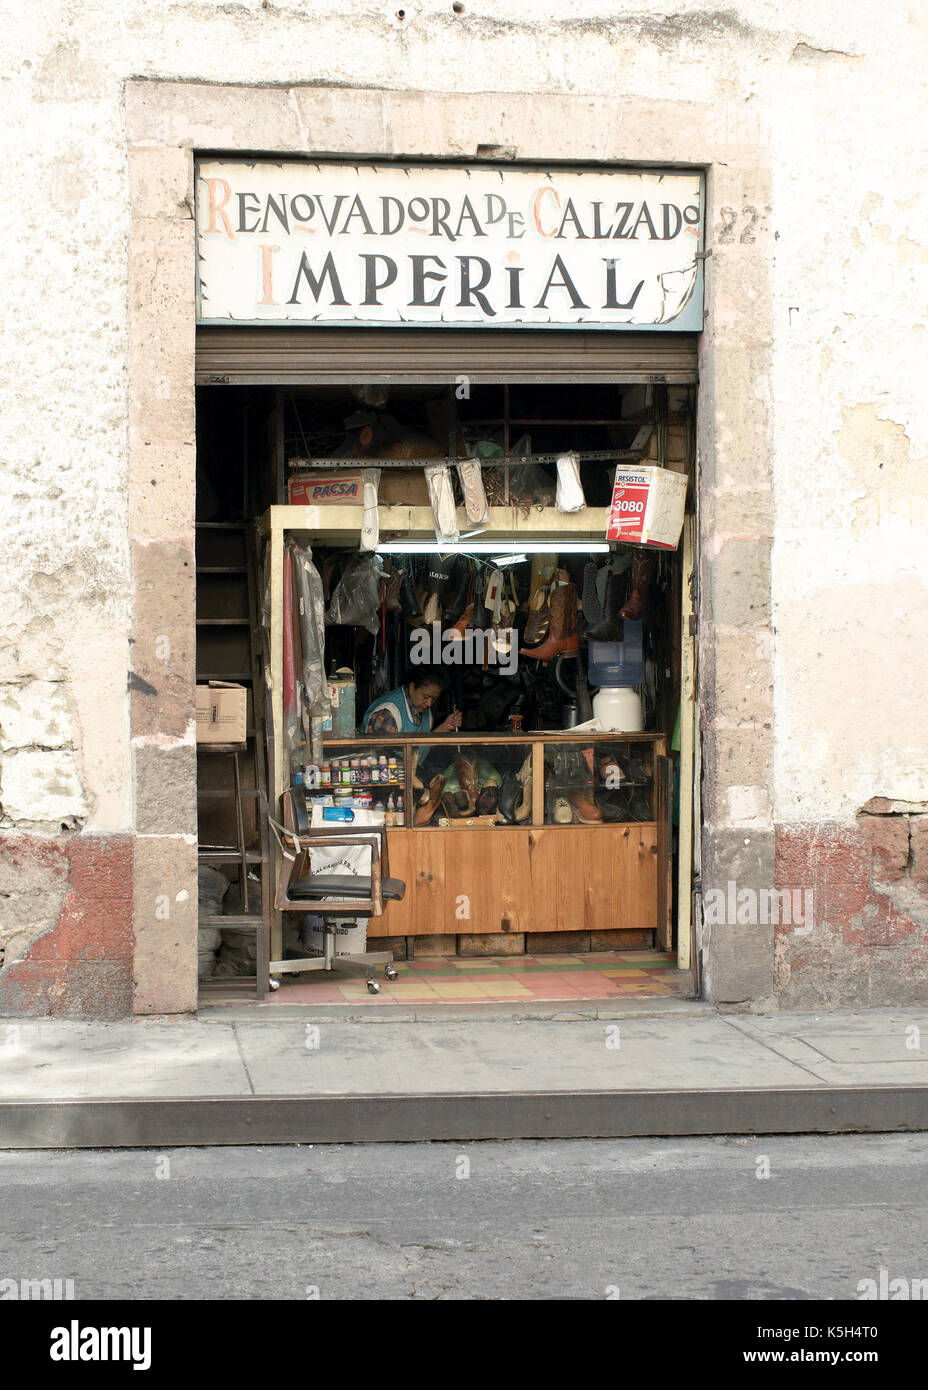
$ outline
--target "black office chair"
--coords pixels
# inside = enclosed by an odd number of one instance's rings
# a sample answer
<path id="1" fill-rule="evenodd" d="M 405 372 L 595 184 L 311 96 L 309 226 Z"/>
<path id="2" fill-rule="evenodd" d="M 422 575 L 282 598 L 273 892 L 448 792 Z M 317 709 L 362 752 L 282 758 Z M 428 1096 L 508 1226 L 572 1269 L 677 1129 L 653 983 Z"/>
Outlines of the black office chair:
<path id="1" fill-rule="evenodd" d="M 351 976 L 366 975 L 368 991 L 377 994 L 381 987 L 374 977 L 375 966 L 383 963 L 387 980 L 396 979 L 392 951 L 335 955 L 336 935 L 338 920 L 381 916 L 386 902 L 403 900 L 406 882 L 389 877 L 387 833 L 383 827 L 356 827 L 349 825 L 313 827 L 303 788 L 296 787 L 284 792 L 281 798 L 283 825 L 272 823 L 281 848 L 282 860 L 275 898 L 276 910 L 306 913 L 317 907 L 324 923 L 324 948 L 322 956 L 270 962 L 271 974 L 300 973 L 311 971 L 340 971 Z M 336 848 L 345 845 L 369 847 L 371 854 L 370 875 L 308 873 L 307 853 L 313 848 Z M 293 874 L 299 864 L 302 873 L 294 879 Z"/>

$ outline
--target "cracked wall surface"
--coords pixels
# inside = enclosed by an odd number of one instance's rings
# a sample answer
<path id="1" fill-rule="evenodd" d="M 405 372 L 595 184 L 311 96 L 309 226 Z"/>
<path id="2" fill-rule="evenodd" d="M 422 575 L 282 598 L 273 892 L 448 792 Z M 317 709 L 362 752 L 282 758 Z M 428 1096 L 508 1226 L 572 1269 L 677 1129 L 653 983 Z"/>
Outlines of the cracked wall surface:
<path id="1" fill-rule="evenodd" d="M 519 158 L 705 164 L 708 181 L 707 328 L 700 351 L 699 448 L 702 482 L 700 623 L 705 887 L 735 877 L 764 889 L 790 871 L 784 844 L 863 835 L 857 811 L 873 797 L 925 801 L 928 736 L 919 693 L 926 688 L 926 418 L 920 404 L 928 262 L 924 120 L 928 23 L 920 9 L 751 0 L 725 5 L 552 1 L 542 12 L 527 0 L 469 0 L 460 16 L 445 2 L 360 6 L 339 0 L 143 5 L 140 0 L 60 0 L 37 25 L 29 7 L 2 7 L 6 195 L 0 215 L 14 330 L 1 344 L 0 501 L 7 543 L 0 561 L 0 838 L 19 905 L 4 897 L 5 1008 L 84 1008 L 39 982 L 52 946 L 87 981 L 105 956 L 81 957 L 81 921 L 104 901 L 131 931 L 114 948 L 107 1009 L 182 1011 L 195 1005 L 195 802 L 193 794 L 193 392 L 192 152 L 195 148 L 470 158 L 497 149 Z M 704 939 L 706 989 L 720 1001 L 793 1004 L 817 972 L 806 940 L 729 924 Z M 833 1002 L 855 994 L 862 950 L 877 965 L 887 947 L 845 939 L 843 931 L 820 952 Z M 128 878 L 128 899 L 73 866 L 109 846 Z M 927 975 L 908 933 L 882 977 Z M 167 891 L 174 916 L 156 922 L 149 903 Z M 152 638 L 170 636 L 170 660 L 157 657 Z"/>

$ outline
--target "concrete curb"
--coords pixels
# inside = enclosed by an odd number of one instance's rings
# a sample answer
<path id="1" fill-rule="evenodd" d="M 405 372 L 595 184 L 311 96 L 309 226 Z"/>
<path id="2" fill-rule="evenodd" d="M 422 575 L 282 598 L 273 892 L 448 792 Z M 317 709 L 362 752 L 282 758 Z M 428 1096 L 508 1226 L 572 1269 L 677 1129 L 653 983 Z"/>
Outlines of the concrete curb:
<path id="1" fill-rule="evenodd" d="M 665 1137 L 748 1134 L 856 1133 L 928 1130 L 928 1086 L 890 1086 L 583 1092 L 216 1097 L 58 1101 L 0 1101 L 0 1149 L 145 1148 L 221 1145 L 459 1141 L 486 1139 Z"/>

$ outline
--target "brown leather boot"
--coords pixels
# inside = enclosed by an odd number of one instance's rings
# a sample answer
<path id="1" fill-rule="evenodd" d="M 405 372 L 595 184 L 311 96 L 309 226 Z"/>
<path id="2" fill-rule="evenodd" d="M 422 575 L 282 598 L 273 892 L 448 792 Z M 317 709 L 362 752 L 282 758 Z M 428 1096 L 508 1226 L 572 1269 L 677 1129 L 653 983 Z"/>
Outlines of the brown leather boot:
<path id="1" fill-rule="evenodd" d="M 592 791 L 587 789 L 570 792 L 570 801 L 577 819 L 582 823 L 589 824 L 600 823 L 603 819 L 602 813 L 593 798 Z"/>
<path id="2" fill-rule="evenodd" d="M 631 575 L 632 590 L 620 613 L 620 618 L 638 621 L 643 617 L 647 604 L 651 584 L 657 570 L 657 555 L 652 551 L 647 552 L 636 552 Z"/>
<path id="3" fill-rule="evenodd" d="M 415 816 L 415 826 L 428 825 L 439 806 L 446 779 L 444 775 L 438 774 L 430 780 L 427 800 L 416 809 Z"/>
<path id="4" fill-rule="evenodd" d="M 553 589 L 550 598 L 550 624 L 547 640 L 537 647 L 520 648 L 520 654 L 533 657 L 538 660 L 547 660 L 561 652 L 574 652 L 578 650 L 577 624 L 577 591 L 572 583 L 560 585 Z"/>
<path id="5" fill-rule="evenodd" d="M 527 647 L 534 647 L 543 642 L 548 633 L 550 622 L 550 606 L 548 585 L 537 587 L 528 604 L 528 614 L 523 632 L 523 638 Z"/>
<path id="6" fill-rule="evenodd" d="M 477 776 L 477 764 L 476 759 L 472 760 L 463 755 L 459 755 L 454 762 L 454 767 L 462 794 L 466 799 L 466 814 L 473 814 L 476 804 L 478 791 Z"/>

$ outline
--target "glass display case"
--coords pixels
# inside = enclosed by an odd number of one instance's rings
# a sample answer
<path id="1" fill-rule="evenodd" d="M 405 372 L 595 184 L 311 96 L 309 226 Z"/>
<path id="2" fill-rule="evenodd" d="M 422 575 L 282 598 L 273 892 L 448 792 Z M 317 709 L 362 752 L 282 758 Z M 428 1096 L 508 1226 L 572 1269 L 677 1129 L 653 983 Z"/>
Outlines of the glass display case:
<path id="1" fill-rule="evenodd" d="M 654 800 L 654 745 L 613 739 L 545 743 L 544 748 L 544 823 L 552 825 L 597 825 L 616 822 L 648 823 L 656 819 Z"/>
<path id="2" fill-rule="evenodd" d="M 659 735 L 527 734 L 519 737 L 476 735 L 432 735 L 416 739 L 393 736 L 390 741 L 327 739 L 323 764 L 296 769 L 310 799 L 336 805 L 383 810 L 387 827 L 411 829 L 470 829 L 491 827 L 572 826 L 595 827 L 618 823 L 652 824 L 657 818 L 655 795 L 655 759 L 664 746 Z"/>
<path id="3" fill-rule="evenodd" d="M 367 927 L 369 937 L 434 937 L 460 935 L 652 930 L 666 919 L 669 889 L 671 831 L 663 735 L 564 732 L 505 735 L 455 733 L 325 740 L 319 774 L 329 780 L 313 787 L 311 769 L 306 794 L 382 809 L 388 832 L 390 873 L 407 884 L 405 897 Z"/>
<path id="4" fill-rule="evenodd" d="M 410 745 L 410 792 L 413 804 L 413 824 L 417 827 L 461 828 L 502 824 L 524 825 L 532 822 L 532 778 L 533 762 L 531 741 L 519 742 L 444 738 L 441 742 Z"/>

